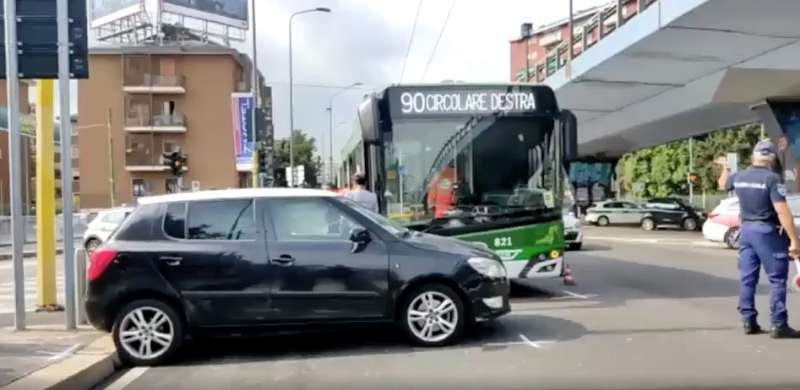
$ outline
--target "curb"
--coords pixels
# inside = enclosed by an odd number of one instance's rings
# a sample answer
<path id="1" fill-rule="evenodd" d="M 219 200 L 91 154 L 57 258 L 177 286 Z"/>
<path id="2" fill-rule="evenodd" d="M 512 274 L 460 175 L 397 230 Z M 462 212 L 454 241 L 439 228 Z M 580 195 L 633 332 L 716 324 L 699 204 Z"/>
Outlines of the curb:
<path id="1" fill-rule="evenodd" d="M 2 388 L 4 390 L 43 389 L 53 390 L 82 389 L 90 389 L 113 374 L 115 367 L 114 363 L 116 354 L 114 346 L 110 337 L 105 336 L 96 340 L 66 359 L 41 369 Z"/>

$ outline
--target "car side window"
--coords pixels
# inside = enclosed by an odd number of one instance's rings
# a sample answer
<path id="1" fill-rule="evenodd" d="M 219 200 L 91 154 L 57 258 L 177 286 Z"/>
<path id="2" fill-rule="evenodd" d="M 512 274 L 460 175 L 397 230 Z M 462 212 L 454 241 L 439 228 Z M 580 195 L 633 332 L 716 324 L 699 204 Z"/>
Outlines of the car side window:
<path id="1" fill-rule="evenodd" d="M 604 208 L 614 209 L 619 208 L 619 203 L 613 202 L 605 205 Z"/>
<path id="2" fill-rule="evenodd" d="M 345 240 L 349 239 L 350 233 L 353 229 L 363 227 L 350 217 L 330 203 L 318 198 L 297 198 L 293 199 L 268 199 L 269 218 L 274 228 L 275 238 L 279 241 L 316 241 Z"/>
<path id="3" fill-rule="evenodd" d="M 255 221 L 253 199 L 230 199 L 228 200 L 204 201 L 190 202 L 188 207 L 187 230 L 187 238 L 191 240 L 253 240 L 257 238 L 258 231 Z"/>
<path id="4" fill-rule="evenodd" d="M 104 215 L 102 221 L 102 222 L 112 224 L 118 225 L 119 224 L 123 221 L 126 215 L 127 214 L 123 211 L 117 211 L 113 212 L 110 212 Z"/>
<path id="5" fill-rule="evenodd" d="M 185 224 L 186 204 L 182 202 L 176 203 L 168 203 L 164 220 L 164 232 L 169 236 L 174 238 L 183 239 L 186 237 L 185 232 Z"/>

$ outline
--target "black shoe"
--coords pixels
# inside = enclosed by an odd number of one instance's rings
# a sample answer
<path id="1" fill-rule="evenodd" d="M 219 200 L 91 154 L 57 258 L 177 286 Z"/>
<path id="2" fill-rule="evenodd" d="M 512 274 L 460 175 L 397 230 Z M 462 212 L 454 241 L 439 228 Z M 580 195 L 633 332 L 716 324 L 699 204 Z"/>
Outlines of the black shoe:
<path id="1" fill-rule="evenodd" d="M 762 333 L 762 329 L 758 323 L 754 321 L 750 322 L 751 321 L 747 321 L 745 322 L 744 323 L 744 333 L 747 335 L 753 335 Z"/>
<path id="2" fill-rule="evenodd" d="M 800 338 L 800 332 L 791 328 L 787 325 L 780 327 L 773 327 L 770 333 L 770 337 L 774 339 L 799 338 Z"/>

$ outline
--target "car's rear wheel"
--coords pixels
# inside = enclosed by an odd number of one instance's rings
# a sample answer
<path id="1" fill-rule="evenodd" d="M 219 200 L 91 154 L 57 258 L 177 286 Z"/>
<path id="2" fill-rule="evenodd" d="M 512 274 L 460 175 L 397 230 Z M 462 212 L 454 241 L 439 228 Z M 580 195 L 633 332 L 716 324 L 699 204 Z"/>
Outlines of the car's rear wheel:
<path id="1" fill-rule="evenodd" d="M 461 298 L 449 287 L 437 284 L 428 284 L 415 289 L 409 296 L 405 303 L 401 320 L 401 325 L 412 342 L 418 345 L 431 347 L 451 344 L 457 341 L 462 337 L 466 321 L 466 314 Z"/>
<path id="2" fill-rule="evenodd" d="M 161 364 L 171 358 L 183 342 L 183 325 L 181 319 L 175 310 L 169 305 L 161 301 L 146 299 L 128 303 L 118 314 L 113 324 L 112 335 L 120 360 L 124 363 L 134 366 L 152 366 Z"/>
<path id="3" fill-rule="evenodd" d="M 740 235 L 739 228 L 733 227 L 726 232 L 724 239 L 726 246 L 730 249 L 738 249 L 739 245 L 739 237 Z"/>
<path id="4" fill-rule="evenodd" d="M 682 225 L 683 229 L 687 231 L 693 231 L 697 229 L 698 225 L 697 221 L 693 218 L 687 218 L 683 220 Z"/>
<path id="5" fill-rule="evenodd" d="M 610 222 L 607 216 L 600 216 L 597 221 L 598 226 L 608 226 Z"/>
<path id="6" fill-rule="evenodd" d="M 641 228 L 647 231 L 651 231 L 655 230 L 656 226 L 655 220 L 651 218 L 647 217 L 649 218 L 644 218 L 641 222 Z"/>
<path id="7" fill-rule="evenodd" d="M 91 256 L 91 254 L 103 243 L 98 239 L 94 238 L 90 238 L 92 239 L 87 240 L 84 246 L 86 251 L 87 255 Z"/>

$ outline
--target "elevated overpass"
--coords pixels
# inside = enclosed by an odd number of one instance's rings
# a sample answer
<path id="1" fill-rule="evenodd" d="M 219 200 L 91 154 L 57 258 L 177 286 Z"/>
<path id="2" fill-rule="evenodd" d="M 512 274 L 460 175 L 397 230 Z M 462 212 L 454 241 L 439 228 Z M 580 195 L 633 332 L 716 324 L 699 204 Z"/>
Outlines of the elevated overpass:
<path id="1" fill-rule="evenodd" d="M 800 100 L 800 0 L 658 0 L 566 63 L 543 81 L 556 91 L 561 107 L 573 110 L 579 119 L 579 151 L 582 155 L 615 157 L 632 150 L 701 134 L 708 131 L 771 117 L 771 110 L 752 110 L 753 106 L 767 100 Z M 771 126 L 771 135 L 780 130 Z M 573 44 L 578 45 L 580 40 L 576 38 Z"/>

